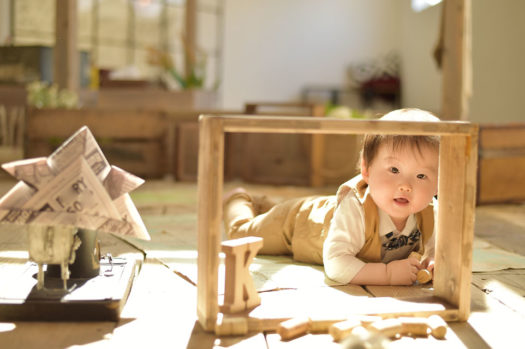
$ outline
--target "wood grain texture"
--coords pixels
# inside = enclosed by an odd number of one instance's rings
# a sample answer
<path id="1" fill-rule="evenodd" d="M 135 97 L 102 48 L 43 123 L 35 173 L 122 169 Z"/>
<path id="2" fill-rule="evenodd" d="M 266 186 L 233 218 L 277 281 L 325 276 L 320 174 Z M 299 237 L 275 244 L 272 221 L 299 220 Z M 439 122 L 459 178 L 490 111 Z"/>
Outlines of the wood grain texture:
<path id="1" fill-rule="evenodd" d="M 491 158 L 480 158 L 479 175 L 479 185 L 478 204 L 510 203 L 515 202 L 517 203 L 525 201 L 525 156 L 512 156 L 512 154 L 500 154 L 500 156 Z"/>
<path id="2" fill-rule="evenodd" d="M 249 267 L 258 251 L 263 247 L 263 239 L 258 237 L 246 237 L 238 239 L 229 240 L 222 243 L 221 251 L 225 254 L 225 278 L 224 303 L 221 307 L 221 311 L 225 313 L 234 313 L 252 308 L 260 304 L 260 299 L 250 274 Z"/>
<path id="3" fill-rule="evenodd" d="M 480 150 L 505 149 L 525 148 L 525 123 L 521 122 L 520 123 L 516 122 L 517 123 L 493 124 L 480 124 Z"/>
<path id="4" fill-rule="evenodd" d="M 223 123 L 220 118 L 200 118 L 200 131 L 198 181 L 198 275 L 197 287 L 198 299 L 197 310 L 200 323 L 205 330 L 210 331 L 214 330 L 218 309 L 218 276 L 219 254 L 221 237 L 220 226 L 222 218 L 222 196 L 224 153 L 224 142 Z"/>
<path id="5" fill-rule="evenodd" d="M 167 129 L 167 124 L 166 117 L 161 113 L 154 113 L 146 111 L 115 111 L 103 109 L 87 109 L 74 110 L 64 109 L 29 109 L 26 126 L 26 134 L 29 139 L 44 139 L 52 137 L 68 137 L 84 125 L 88 126 L 93 133 L 97 138 L 124 139 L 140 140 L 143 139 L 155 139 L 165 136 Z"/>
<path id="6" fill-rule="evenodd" d="M 475 183 L 477 152 L 477 138 L 475 133 L 471 138 L 448 136 L 441 137 L 439 172 L 439 192 L 438 229 L 436 239 L 436 248 L 434 280 L 435 295 L 440 297 L 459 307 L 459 319 L 464 321 L 468 318 L 470 303 L 470 282 L 472 262 L 472 253 L 475 195 Z"/>
<path id="7" fill-rule="evenodd" d="M 317 134 L 321 133 L 332 134 L 363 134 L 367 133 L 384 134 L 396 134 L 405 135 L 409 134 L 428 135 L 470 135 L 475 126 L 469 123 L 459 122 L 416 122 L 373 120 L 344 120 L 333 118 L 286 117 L 234 116 L 224 115 L 226 116 L 210 116 L 224 119 L 224 132 L 248 132 L 281 133 L 306 133 Z"/>
<path id="8" fill-rule="evenodd" d="M 443 73 L 441 114 L 443 119 L 450 120 L 457 120 L 466 119 L 467 115 L 467 108 L 468 96 L 466 90 L 470 89 L 471 70 L 470 43 L 471 38 L 470 29 L 471 8 L 470 4 L 471 0 L 448 0 L 443 6 L 443 46 L 442 69 Z"/>

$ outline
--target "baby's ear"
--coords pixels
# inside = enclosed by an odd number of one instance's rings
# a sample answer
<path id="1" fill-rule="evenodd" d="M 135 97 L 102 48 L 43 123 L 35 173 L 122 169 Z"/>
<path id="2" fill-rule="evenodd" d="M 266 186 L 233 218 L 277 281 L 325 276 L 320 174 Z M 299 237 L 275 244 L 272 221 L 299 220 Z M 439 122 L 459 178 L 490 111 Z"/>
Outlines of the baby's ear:
<path id="1" fill-rule="evenodd" d="M 368 179 L 369 175 L 368 167 L 363 158 L 361 158 L 360 164 L 361 174 L 364 181 L 368 183 Z"/>

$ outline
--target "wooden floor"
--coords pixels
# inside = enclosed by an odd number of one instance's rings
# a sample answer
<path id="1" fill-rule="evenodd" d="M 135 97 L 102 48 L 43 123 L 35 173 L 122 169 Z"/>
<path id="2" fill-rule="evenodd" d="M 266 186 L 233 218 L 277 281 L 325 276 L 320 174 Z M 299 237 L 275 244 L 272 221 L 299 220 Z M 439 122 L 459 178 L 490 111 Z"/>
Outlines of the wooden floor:
<path id="1" fill-rule="evenodd" d="M 142 267 L 134 283 L 118 322 L 0 322 L 0 348 L 205 348 L 267 348 L 271 349 L 303 347 L 336 348 L 342 347 L 326 334 L 308 334 L 290 341 L 282 341 L 277 333 L 253 333 L 240 337 L 217 337 L 211 333 L 204 332 L 196 319 L 196 286 L 191 276 L 182 269 L 178 270 L 163 257 L 170 249 L 185 246 L 184 252 L 188 254 L 189 267 L 195 267 L 196 255 L 194 245 L 181 238 L 184 234 L 195 234 L 196 184 L 164 182 L 149 182 L 132 195 L 152 235 L 152 241 L 144 244 L 133 241 L 129 243 L 111 235 L 103 235 L 101 242 L 103 252 L 110 252 L 115 256 L 125 254 L 142 261 Z M 523 347 L 523 332 L 525 328 L 525 269 L 515 269 L 486 271 L 473 273 L 471 314 L 468 322 L 451 324 L 445 340 L 404 337 L 391 343 L 390 347 L 399 348 L 459 348 L 463 347 L 472 348 Z M 509 256 L 525 256 L 525 205 L 501 205 L 478 207 L 476 214 L 476 237 L 481 239 L 496 251 L 515 253 Z M 313 193 L 309 188 L 281 188 L 257 186 L 250 189 L 278 198 Z M 5 236 L 0 236 L 0 259 L 21 247 Z M 363 294 L 370 296 L 396 292 L 395 288 L 362 288 Z M 7 191 L 14 182 L 9 182 L 0 185 L 1 194 Z M 315 192 L 330 192 L 334 188 L 324 188 Z M 0 287 L 7 287 L 0 278 Z M 506 260 L 500 263 L 512 263 Z"/>

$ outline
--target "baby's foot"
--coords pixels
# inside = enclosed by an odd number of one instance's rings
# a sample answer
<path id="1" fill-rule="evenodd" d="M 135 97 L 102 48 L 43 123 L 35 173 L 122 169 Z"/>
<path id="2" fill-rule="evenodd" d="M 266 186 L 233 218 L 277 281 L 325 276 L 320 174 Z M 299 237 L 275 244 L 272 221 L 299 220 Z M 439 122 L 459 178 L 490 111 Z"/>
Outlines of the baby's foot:
<path id="1" fill-rule="evenodd" d="M 249 196 L 248 192 L 243 188 L 241 187 L 237 187 L 228 192 L 223 195 L 223 205 L 224 205 L 229 202 L 232 198 L 245 195 Z"/>

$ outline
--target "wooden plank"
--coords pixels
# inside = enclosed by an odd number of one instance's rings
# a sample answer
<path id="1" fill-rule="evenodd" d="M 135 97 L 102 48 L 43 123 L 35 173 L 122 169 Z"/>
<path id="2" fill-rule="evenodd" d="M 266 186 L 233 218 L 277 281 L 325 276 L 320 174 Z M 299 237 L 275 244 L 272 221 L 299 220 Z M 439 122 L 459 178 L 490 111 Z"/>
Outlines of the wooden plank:
<path id="1" fill-rule="evenodd" d="M 197 288 L 198 298 L 197 310 L 199 321 L 206 331 L 214 330 L 218 309 L 218 275 L 219 255 L 221 237 L 220 228 L 222 217 L 222 186 L 223 180 L 224 146 L 223 119 L 219 118 L 200 118 L 199 148 L 198 189 L 197 193 L 198 203 L 198 274 Z"/>
<path id="2" fill-rule="evenodd" d="M 470 302 L 469 298 L 470 282 L 472 263 L 472 248 L 474 223 L 475 167 L 477 139 L 468 139 L 463 137 L 443 136 L 441 140 L 439 163 L 439 193 L 438 230 L 436 238 L 436 266 L 434 278 L 435 295 L 443 298 L 460 308 L 460 321 L 468 318 Z"/>
<path id="3" fill-rule="evenodd" d="M 17 348 L 34 349 L 41 348 L 44 343 L 46 348 L 53 349 L 60 349 L 72 347 L 79 345 L 90 345 L 90 343 L 99 343 L 104 340 L 106 336 L 110 336 L 116 325 L 116 322 L 27 322 L 5 323 L 0 323 L 1 330 L 0 337 L 3 348 Z"/>
<path id="4" fill-rule="evenodd" d="M 513 202 L 521 202 L 525 201 L 525 123 L 507 123 L 498 125 L 492 124 L 480 125 L 480 154 L 479 181 L 478 204 L 483 204 Z"/>
<path id="5" fill-rule="evenodd" d="M 176 275 L 155 259 L 147 259 L 134 285 L 127 303 L 123 310 L 117 327 L 107 341 L 107 346 L 126 347 L 143 347 L 151 344 L 151 338 L 155 338 L 158 343 L 170 343 L 171 346 L 184 348 L 190 339 L 196 318 L 195 313 L 196 302 L 195 287 Z M 148 336 L 137 336 L 136 333 L 148 333 Z M 174 327 L 178 330 L 173 331 Z"/>
<path id="6" fill-rule="evenodd" d="M 450 120 L 455 120 L 466 119 L 467 113 L 468 90 L 470 90 L 470 72 L 471 68 L 470 55 L 470 31 L 469 20 L 471 15 L 470 0 L 447 0 L 443 5 L 443 13 L 444 17 L 443 28 L 443 47 L 442 56 L 443 63 L 442 99 L 441 114 L 443 119 Z"/>
<path id="7" fill-rule="evenodd" d="M 75 91 L 79 88 L 79 76 L 78 72 L 79 62 L 79 57 L 77 49 L 77 0 L 63 0 L 55 5 L 55 42 L 53 58 L 54 58 L 53 81 L 62 89 L 67 89 Z"/>
<path id="8" fill-rule="evenodd" d="M 510 215 L 510 219 L 504 219 L 496 214 L 498 212 L 493 209 L 497 206 L 485 206 L 483 207 L 478 207 L 476 211 L 475 232 L 476 236 L 480 237 L 505 250 L 520 254 L 525 256 L 525 220 L 522 212 L 517 205 L 518 210 L 514 214 Z M 503 210 L 511 211 L 511 207 L 507 206 L 503 206 Z"/>
<path id="9" fill-rule="evenodd" d="M 483 151 L 490 149 L 502 149 L 525 148 L 525 123 L 519 123 L 494 124 L 480 124 L 480 144 L 481 154 L 483 157 Z"/>
<path id="10" fill-rule="evenodd" d="M 459 122 L 416 122 L 373 120 L 345 120 L 333 118 L 284 117 L 235 116 L 220 116 L 208 115 L 208 117 L 223 119 L 225 133 L 226 132 L 285 133 L 338 134 L 364 134 L 368 133 L 383 134 L 392 134 L 407 135 L 411 134 L 424 135 L 470 135 L 476 126 L 469 123 Z"/>
<path id="11" fill-rule="evenodd" d="M 193 74 L 196 66 L 197 42 L 197 37 L 198 19 L 197 10 L 198 4 L 197 0 L 187 0 L 185 6 L 185 27 L 183 40 L 184 50 L 184 61 L 185 77 L 188 78 Z"/>
<path id="12" fill-rule="evenodd" d="M 341 344 L 334 341 L 331 335 L 327 334 L 308 334 L 297 337 L 290 340 L 283 341 L 278 333 L 268 333 L 266 336 L 266 340 L 268 344 L 268 349 L 293 348 L 319 348 L 328 349 L 332 348 L 337 349 L 341 348 Z"/>
<path id="13" fill-rule="evenodd" d="M 479 170 L 479 185 L 478 204 L 503 203 L 521 202 L 525 201 L 525 156 L 518 156 L 506 155 L 500 154 L 503 156 L 492 158 L 481 158 Z"/>
<path id="14" fill-rule="evenodd" d="M 488 295 L 490 297 L 494 298 L 514 311 L 525 316 L 525 270 L 509 270 L 496 273 L 473 273 L 473 284 Z"/>
<path id="15" fill-rule="evenodd" d="M 281 322 L 296 317 L 309 317 L 314 321 L 333 322 L 342 321 L 353 315 L 378 315 L 386 317 L 399 316 L 428 316 L 434 314 L 439 314 L 444 318 L 450 320 L 456 319 L 459 311 L 436 297 L 428 296 L 409 298 L 376 297 L 349 294 L 337 291 L 330 287 L 318 287 L 309 289 L 285 290 L 261 293 L 261 305 L 248 313 L 248 329 L 256 331 L 275 331 Z M 311 302 L 312 299 L 322 299 L 322 302 Z"/>
<path id="16" fill-rule="evenodd" d="M 466 323 L 449 323 L 450 327 L 468 348 L 479 348 L 500 347 L 506 345 L 505 343 L 521 343 L 523 340 L 523 328 L 525 328 L 525 316 L 510 309 L 497 300 L 484 293 L 475 286 L 471 286 L 472 301 L 471 305 L 472 311 L 471 315 Z"/>
<path id="17" fill-rule="evenodd" d="M 433 296 L 433 289 L 431 283 L 430 285 L 416 286 L 365 286 L 365 288 L 369 293 L 375 297 L 384 297 L 407 298 L 426 297 Z"/>
<path id="18" fill-rule="evenodd" d="M 27 123 L 26 125 L 27 129 L 26 134 L 29 139 L 46 139 L 56 137 L 68 137 L 84 125 L 88 126 L 93 133 L 98 138 L 121 139 L 156 139 L 165 137 L 167 130 L 167 122 L 166 117 L 162 114 L 157 112 L 139 111 L 115 111 L 96 109 L 81 109 L 77 110 L 57 109 L 28 109 Z"/>
<path id="19" fill-rule="evenodd" d="M 525 123 L 512 123 L 495 125 L 491 124 L 480 125 L 480 155 L 478 204 L 483 204 L 513 202 L 525 202 Z"/>

